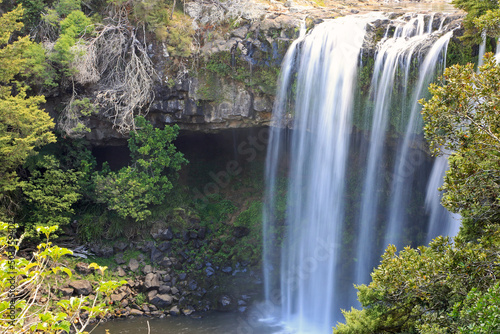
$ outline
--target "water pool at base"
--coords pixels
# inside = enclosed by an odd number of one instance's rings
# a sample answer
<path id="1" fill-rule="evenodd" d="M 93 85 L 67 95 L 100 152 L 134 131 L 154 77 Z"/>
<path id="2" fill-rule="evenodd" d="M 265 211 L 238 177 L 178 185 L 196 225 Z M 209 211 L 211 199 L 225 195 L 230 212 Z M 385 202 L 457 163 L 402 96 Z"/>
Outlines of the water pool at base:
<path id="1" fill-rule="evenodd" d="M 196 319 L 184 316 L 172 317 L 168 317 L 161 319 L 156 318 L 138 317 L 131 319 L 118 319 L 99 324 L 92 334 L 106 334 L 106 330 L 109 330 L 109 334 L 148 334 L 148 321 L 150 328 L 150 333 L 164 334 L 213 334 L 217 333 L 226 334 L 265 334 L 288 333 L 280 327 L 268 325 L 250 314 L 245 316 L 239 313 L 219 313 L 215 312 L 206 315 L 200 319 Z"/>

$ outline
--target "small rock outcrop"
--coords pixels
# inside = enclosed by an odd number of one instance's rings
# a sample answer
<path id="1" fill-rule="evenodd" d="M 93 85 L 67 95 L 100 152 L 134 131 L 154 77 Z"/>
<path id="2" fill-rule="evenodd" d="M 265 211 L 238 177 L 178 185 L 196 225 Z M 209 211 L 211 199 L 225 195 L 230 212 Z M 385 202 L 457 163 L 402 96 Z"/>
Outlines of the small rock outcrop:
<path id="1" fill-rule="evenodd" d="M 93 290 L 90 282 L 86 280 L 79 280 L 75 281 L 71 281 L 69 284 L 69 287 L 72 288 L 77 295 L 81 295 L 86 296 L 91 294 Z"/>

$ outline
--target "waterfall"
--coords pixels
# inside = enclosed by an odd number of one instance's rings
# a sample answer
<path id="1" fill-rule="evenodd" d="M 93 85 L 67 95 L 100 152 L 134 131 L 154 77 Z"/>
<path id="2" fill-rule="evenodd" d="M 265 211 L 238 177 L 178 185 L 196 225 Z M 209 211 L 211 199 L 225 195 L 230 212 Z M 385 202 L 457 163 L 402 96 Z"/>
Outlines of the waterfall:
<path id="1" fill-rule="evenodd" d="M 265 204 L 265 208 L 263 211 L 263 257 L 264 279 L 264 292 L 266 301 L 271 301 L 271 274 L 274 270 L 271 261 L 275 241 L 272 236 L 273 222 L 276 218 L 275 205 L 275 201 L 277 194 L 276 190 L 279 165 L 282 159 L 285 150 L 284 143 L 284 128 L 287 124 L 282 124 L 285 120 L 289 95 L 289 88 L 297 51 L 297 47 L 302 38 L 297 39 L 299 40 L 294 41 L 288 50 L 283 60 L 281 68 L 281 75 L 279 80 L 278 91 L 273 109 L 273 128 L 271 126 L 265 170 L 266 185 Z"/>
<path id="2" fill-rule="evenodd" d="M 407 83 L 414 53 L 427 42 L 432 30 L 432 15 L 424 34 L 424 15 L 418 15 L 407 22 L 399 23 L 396 27 L 394 37 L 383 40 L 379 43 L 375 60 L 373 76 L 371 87 L 371 102 L 374 106 L 368 153 L 368 159 L 362 196 L 361 211 L 358 224 L 360 228 L 358 233 L 357 260 L 355 271 L 355 283 L 368 283 L 369 275 L 376 260 L 380 255 L 380 250 L 375 247 L 373 242 L 377 221 L 377 212 L 379 208 L 379 198 L 384 180 L 377 176 L 382 174 L 382 159 L 389 114 L 392 103 L 393 93 L 400 94 L 406 98 L 407 93 Z M 397 79 L 397 74 L 400 70 L 404 74 L 403 81 L 396 84 L 404 87 L 402 92 L 393 90 Z M 398 106 L 400 110 L 405 110 L 407 101 L 403 98 Z M 404 117 L 401 118 L 404 123 Z"/>
<path id="3" fill-rule="evenodd" d="M 500 38 L 498 39 L 497 40 L 495 54 L 495 59 L 498 64 L 500 61 Z"/>
<path id="4" fill-rule="evenodd" d="M 482 39 L 482 41 L 479 47 L 478 60 L 478 68 L 484 64 L 483 58 L 485 54 L 487 37 L 486 35 L 486 31 L 484 31 L 481 33 Z"/>
<path id="5" fill-rule="evenodd" d="M 439 156 L 435 161 L 433 167 L 428 183 L 425 201 L 426 210 L 429 212 L 429 225 L 427 239 L 426 241 L 429 242 L 434 238 L 440 235 L 444 235 L 452 237 L 457 236 L 460 224 L 460 215 L 451 213 L 444 208 L 440 203 L 441 199 L 441 193 L 437 190 L 443 184 L 443 178 L 448 167 L 448 159 L 444 156 Z"/>
<path id="6" fill-rule="evenodd" d="M 415 175 L 405 176 L 407 163 L 415 150 L 424 154 L 424 149 L 416 144 L 422 125 L 418 101 L 439 70 L 443 69 L 447 45 L 453 33 L 440 30 L 433 31 L 434 16 L 414 15 L 392 23 L 379 43 L 373 62 L 363 61 L 361 49 L 368 38 L 367 29 L 377 19 L 384 18 L 379 14 L 338 18 L 321 24 L 292 44 L 283 61 L 277 96 L 275 102 L 266 165 L 266 190 L 264 212 L 264 253 L 263 257 L 265 296 L 267 302 L 280 308 L 280 319 L 296 333 L 328 333 L 337 321 L 342 321 L 340 309 L 353 305 L 354 291 L 351 283 L 366 283 L 374 265 L 388 242 L 401 243 L 407 204 L 412 188 L 407 184 L 415 181 Z M 439 191 L 432 192 L 430 187 L 437 187 L 445 167 L 438 158 L 431 173 L 432 158 L 425 155 L 422 169 L 427 170 L 423 186 L 429 195 L 419 205 L 428 208 L 428 220 L 438 222 Z M 359 66 L 373 68 L 367 101 L 362 103 L 364 112 L 354 108 L 360 95 L 357 86 Z M 286 218 L 281 218 L 277 203 L 284 192 L 278 185 L 282 179 L 287 179 Z M 401 132 L 400 138 L 388 138 L 389 130 Z M 362 174 L 359 187 L 349 179 Z M 363 120 L 355 119 L 361 112 Z M 434 176 L 427 184 L 429 173 Z M 422 231 L 428 227 L 424 220 Z M 359 129 L 367 124 L 367 131 Z M 384 231 L 386 235 L 375 237 Z"/>
<path id="7" fill-rule="evenodd" d="M 432 46 L 420 67 L 418 80 L 413 95 L 410 115 L 403 141 L 400 145 L 397 156 L 397 160 L 394 168 L 391 195 L 391 202 L 389 210 L 388 227 L 386 231 L 384 245 L 395 244 L 398 248 L 407 243 L 402 234 L 404 229 L 407 225 L 409 217 L 406 212 L 406 209 L 411 191 L 412 185 L 418 175 L 415 171 L 421 166 L 425 154 L 421 151 L 412 151 L 417 134 L 422 130 L 422 121 L 418 101 L 422 96 L 429 83 L 436 77 L 436 68 L 439 63 L 443 69 L 448 44 L 453 32 L 448 32 L 436 41 Z"/>

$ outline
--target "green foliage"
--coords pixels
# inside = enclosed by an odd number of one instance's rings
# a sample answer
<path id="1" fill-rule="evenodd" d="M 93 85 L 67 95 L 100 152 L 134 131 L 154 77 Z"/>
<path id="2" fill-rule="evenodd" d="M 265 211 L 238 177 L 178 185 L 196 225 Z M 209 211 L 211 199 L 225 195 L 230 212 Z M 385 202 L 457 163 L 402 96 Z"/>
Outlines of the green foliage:
<path id="1" fill-rule="evenodd" d="M 29 181 L 23 183 L 22 188 L 29 204 L 28 209 L 30 214 L 28 219 L 33 227 L 37 223 L 50 226 L 53 225 L 65 225 L 69 223 L 71 217 L 74 212 L 73 206 L 80 198 L 79 187 L 78 182 L 83 173 L 71 169 L 67 170 L 61 169 L 59 161 L 53 155 L 45 155 L 36 161 L 36 169 L 32 169 Z"/>
<path id="2" fill-rule="evenodd" d="M 222 77 L 226 77 L 244 83 L 247 87 L 255 88 L 266 94 L 271 95 L 275 94 L 277 87 L 277 83 L 279 76 L 279 67 L 256 66 L 252 66 L 245 60 L 240 58 L 241 52 L 238 50 L 235 54 L 225 51 L 219 52 L 211 55 L 205 65 L 206 72 Z"/>
<path id="3" fill-rule="evenodd" d="M 483 15 L 473 20 L 474 24 L 478 30 L 486 32 L 487 36 L 495 37 L 496 38 L 500 37 L 500 12 L 499 8 L 494 10 L 489 10 Z"/>
<path id="4" fill-rule="evenodd" d="M 176 13 L 173 18 L 168 27 L 166 27 L 162 30 L 157 30 L 157 37 L 161 40 L 165 40 L 167 44 L 167 49 L 170 55 L 176 57 L 189 57 L 192 52 L 192 36 L 195 34 L 192 28 L 190 19 L 183 15 Z"/>
<path id="5" fill-rule="evenodd" d="M 449 43 L 446 58 L 446 64 L 457 64 L 464 65 L 468 63 L 472 63 L 476 60 L 472 55 L 472 48 L 466 47 L 456 38 L 452 38 Z"/>
<path id="6" fill-rule="evenodd" d="M 140 306 L 141 305 L 147 302 L 147 296 L 143 293 L 138 293 L 136 297 L 135 298 L 135 303 Z"/>
<path id="7" fill-rule="evenodd" d="M 133 15 L 136 20 L 146 23 L 152 31 L 160 27 L 168 25 L 170 16 L 168 8 L 163 0 L 148 0 L 144 1 L 133 1 Z"/>
<path id="8" fill-rule="evenodd" d="M 231 54 L 228 52 L 219 52 L 211 55 L 206 65 L 206 69 L 211 72 L 212 72 L 221 76 L 226 76 L 230 75 L 232 71 L 230 61 L 231 63 Z"/>
<path id="9" fill-rule="evenodd" d="M 499 312 L 500 308 L 500 284 L 499 282 L 485 292 L 481 292 L 474 288 L 468 293 L 463 305 L 456 305 L 452 314 L 452 316 L 463 319 L 464 324 L 458 328 L 458 332 L 462 334 L 468 333 L 483 334 L 495 333 L 500 327 L 500 316 Z"/>
<path id="10" fill-rule="evenodd" d="M 81 0 L 59 0 L 59 2 L 55 5 L 55 9 L 57 13 L 60 17 L 66 17 L 70 15 L 73 11 L 80 11 L 81 9 Z"/>
<path id="11" fill-rule="evenodd" d="M 34 27 L 39 23 L 41 18 L 41 14 L 44 10 L 45 4 L 43 0 L 20 0 L 19 2 L 23 7 L 25 9 L 25 13 L 23 19 L 24 24 L 25 23 L 26 27 L 30 28 Z"/>
<path id="12" fill-rule="evenodd" d="M 40 104 L 46 101 L 42 96 L 28 96 L 27 87 L 15 79 L 29 76 L 40 60 L 28 58 L 36 49 L 35 44 L 30 41 L 28 37 L 24 37 L 11 41 L 12 36 L 24 26 L 18 20 L 22 19 L 23 9 L 19 6 L 12 11 L 4 14 L 0 19 L 0 158 L 2 162 L 0 169 L 0 199 L 5 198 L 7 192 L 12 191 L 19 185 L 16 170 L 30 155 L 34 154 L 36 148 L 54 141 L 55 137 L 51 131 L 54 125 L 49 115 L 39 108 Z M 16 85 L 16 90 L 11 88 Z"/>
<path id="13" fill-rule="evenodd" d="M 65 19 L 60 22 L 60 26 L 61 32 L 59 37 L 54 46 L 55 53 L 51 55 L 51 60 L 58 64 L 62 73 L 67 76 L 71 76 L 75 71 L 71 67 L 71 63 L 74 61 L 76 54 L 74 47 L 77 42 L 77 38 L 92 31 L 92 20 L 79 10 L 74 10 L 69 13 Z"/>
<path id="14" fill-rule="evenodd" d="M 410 333 L 414 332 L 425 333 L 456 333 L 459 328 L 465 326 L 479 326 L 486 319 L 490 319 L 488 315 L 483 318 L 469 316 L 468 309 L 474 309 L 475 304 L 466 301 L 466 296 L 471 292 L 478 301 L 476 291 L 484 292 L 494 286 L 500 270 L 497 264 L 500 253 L 500 235 L 498 230 L 491 232 L 488 237 L 481 239 L 479 243 L 472 243 L 456 240 L 454 245 L 450 244 L 447 238 L 439 237 L 430 243 L 428 247 L 422 246 L 415 249 L 407 247 L 398 253 L 393 245 L 389 246 L 383 256 L 381 263 L 372 274 L 372 281 L 368 286 L 364 285 L 357 286 L 359 299 L 364 310 L 343 311 L 347 323 L 338 325 L 334 330 L 334 334 L 355 333 Z"/>
<path id="15" fill-rule="evenodd" d="M 178 152 L 172 142 L 177 136 L 179 128 L 166 126 L 163 130 L 155 128 L 142 117 L 138 117 L 136 121 L 137 131 L 132 133 L 128 143 L 131 154 L 132 164 L 116 172 L 109 172 L 96 176 L 95 181 L 98 201 L 106 204 L 109 210 L 114 210 L 123 218 L 130 218 L 136 221 L 142 221 L 152 214 L 148 205 L 157 205 L 163 203 L 173 186 L 172 181 L 176 176 L 182 165 L 187 162 L 182 153 Z"/>
<path id="16" fill-rule="evenodd" d="M 232 213 L 236 210 L 236 206 L 232 202 L 232 201 L 223 197 L 219 194 L 215 194 L 206 196 L 207 203 L 195 203 L 200 216 L 200 219 L 204 222 L 210 223 L 211 225 L 228 222 L 227 221 L 231 213 Z"/>
<path id="17" fill-rule="evenodd" d="M 262 211 L 263 205 L 261 201 L 255 201 L 250 204 L 248 209 L 240 213 L 240 214 L 234 223 L 234 226 L 239 226 L 252 228 L 252 227 L 262 225 Z"/>
<path id="18" fill-rule="evenodd" d="M 36 230 L 45 235 L 46 241 L 39 244 L 30 261 L 16 255 L 20 240 L 7 238 L 6 234 L 15 226 L 0 222 L 0 249 L 2 256 L 0 267 L 4 269 L 0 271 L 0 330 L 7 333 L 66 333 L 70 332 L 83 333 L 88 324 L 98 317 L 102 319 L 109 311 L 105 303 L 115 289 L 126 283 L 125 281 L 100 281 L 94 297 L 87 296 L 75 297 L 54 301 L 50 292 L 53 284 L 57 286 L 60 279 L 72 276 L 70 269 L 58 263 L 62 257 L 68 254 L 73 254 L 70 250 L 53 245 L 49 240 L 51 234 L 57 230 L 58 226 L 40 227 Z M 40 294 L 45 294 L 48 301 L 43 305 L 39 304 Z M 89 267 L 97 268 L 103 274 L 105 269 L 92 263 Z M 13 303 L 14 319 L 10 322 L 11 306 Z M 84 311 L 87 315 L 83 321 L 81 316 Z M 20 299 L 14 296 L 23 296 Z"/>
<path id="19" fill-rule="evenodd" d="M 69 35 L 75 38 L 82 35 L 86 33 L 90 33 L 92 30 L 92 23 L 90 18 L 85 15 L 82 11 L 78 10 L 73 10 L 65 19 L 60 22 L 61 35 Z"/>
<path id="20" fill-rule="evenodd" d="M 462 236 L 472 240 L 483 234 L 485 227 L 490 224 L 498 224 L 500 216 L 499 188 L 500 172 L 499 168 L 500 160 L 498 153 L 500 149 L 500 106 L 498 102 L 500 97 L 500 68 L 496 64 L 492 54 L 485 56 L 485 65 L 480 68 L 477 74 L 471 63 L 465 66 L 456 65 L 446 70 L 444 76 L 445 82 L 441 85 L 431 85 L 429 89 L 433 97 L 427 101 L 421 101 L 424 105 L 422 112 L 425 122 L 425 135 L 430 144 L 431 150 L 436 154 L 444 154 L 452 152 L 449 158 L 450 169 L 446 174 L 442 188 L 445 192 L 441 203 L 450 211 L 460 213 L 463 218 Z"/>
<path id="21" fill-rule="evenodd" d="M 232 251 L 232 255 L 236 261 L 248 261 L 251 263 L 258 263 L 262 257 L 262 219 L 263 203 L 260 201 L 253 201 L 246 210 L 242 211 L 236 219 L 233 226 L 240 227 L 244 227 L 249 229 L 249 234 L 241 239 L 239 242 L 239 246 L 234 248 Z"/>
<path id="22" fill-rule="evenodd" d="M 85 133 L 92 131 L 84 123 L 89 116 L 93 115 L 98 114 L 99 110 L 97 105 L 92 102 L 89 98 L 84 98 L 78 99 L 72 98 L 64 110 L 59 120 L 59 128 L 66 132 L 70 137 L 75 138 L 79 138 L 84 137 Z"/>
<path id="23" fill-rule="evenodd" d="M 30 237 L 33 237 L 33 226 L 41 224 L 48 225 L 56 224 L 61 225 L 67 224 L 75 219 L 87 225 L 80 224 L 79 229 L 80 236 L 85 240 L 103 236 L 104 223 L 100 220 L 107 218 L 100 206 L 95 203 L 95 188 L 92 177 L 95 171 L 96 162 L 84 140 L 59 139 L 59 142 L 44 146 L 38 155 L 28 159 L 24 166 L 23 174 L 27 175 L 21 183 L 25 201 L 21 211 L 17 214 L 17 219 Z M 96 220 L 103 224 L 96 224 Z"/>
<path id="24" fill-rule="evenodd" d="M 181 29 L 175 27 L 171 27 L 168 31 L 166 39 L 168 43 L 167 49 L 172 56 L 181 57 L 186 57 L 190 56 L 191 52 L 191 48 L 192 42 L 190 36 L 183 33 Z"/>
<path id="25" fill-rule="evenodd" d="M 488 12 L 486 11 L 498 9 L 498 4 L 496 1 L 486 0 L 453 0 L 452 3 L 458 8 L 466 11 L 467 15 L 464 20 L 464 26 L 466 29 L 464 36 L 462 38 L 463 40 L 467 40 L 478 43 L 479 39 L 481 30 L 478 31 L 475 25 L 474 20 L 482 16 Z"/>

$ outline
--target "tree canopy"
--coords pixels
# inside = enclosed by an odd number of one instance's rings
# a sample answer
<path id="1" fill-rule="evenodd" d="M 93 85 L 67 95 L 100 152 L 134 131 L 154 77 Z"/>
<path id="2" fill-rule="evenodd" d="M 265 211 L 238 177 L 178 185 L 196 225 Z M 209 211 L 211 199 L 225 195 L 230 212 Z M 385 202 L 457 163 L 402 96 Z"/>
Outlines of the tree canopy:
<path id="1" fill-rule="evenodd" d="M 0 17 L 0 159 L 2 163 L 0 167 L 0 198 L 5 201 L 9 197 L 5 194 L 16 189 L 20 184 L 15 170 L 25 162 L 28 156 L 34 154 L 36 148 L 56 140 L 51 130 L 54 126 L 52 119 L 39 105 L 46 101 L 43 96 L 35 96 L 29 95 L 29 87 L 22 81 L 30 77 L 39 75 L 43 67 L 43 50 L 39 45 L 32 42 L 28 36 L 18 38 L 14 37 L 23 27 L 21 20 L 23 13 L 22 6 L 18 7 Z"/>
<path id="2" fill-rule="evenodd" d="M 429 86 L 433 97 L 425 103 L 422 112 L 426 124 L 424 130 L 432 151 L 436 154 L 446 154 L 450 151 L 449 160 L 450 169 L 446 174 L 442 189 L 445 193 L 441 202 L 448 210 L 462 214 L 462 235 L 471 241 L 484 234 L 488 225 L 499 223 L 500 213 L 500 111 L 500 69 L 491 53 L 485 57 L 485 64 L 476 72 L 472 64 L 464 66 L 456 65 L 447 69 L 444 74 L 444 84 Z"/>

